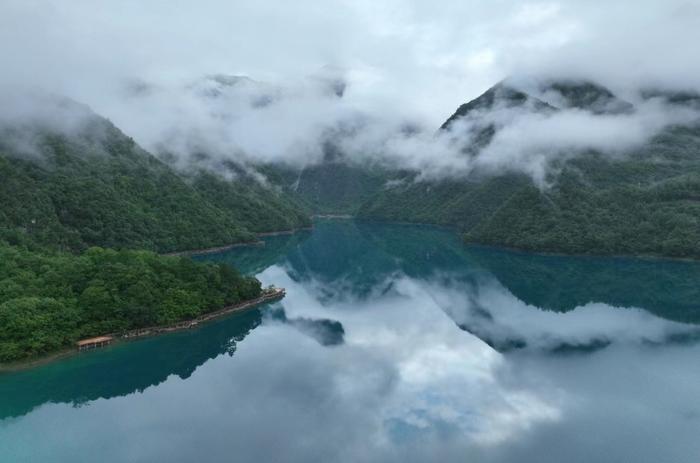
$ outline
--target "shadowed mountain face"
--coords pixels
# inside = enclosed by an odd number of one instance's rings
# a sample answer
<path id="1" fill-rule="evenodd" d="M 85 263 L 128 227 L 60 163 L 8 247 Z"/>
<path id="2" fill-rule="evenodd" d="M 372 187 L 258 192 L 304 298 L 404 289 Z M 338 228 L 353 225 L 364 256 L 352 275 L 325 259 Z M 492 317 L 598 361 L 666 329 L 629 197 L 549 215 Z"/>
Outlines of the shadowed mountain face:
<path id="1" fill-rule="evenodd" d="M 641 90 L 641 96 L 645 99 L 649 99 L 656 98 L 671 104 L 681 107 L 689 107 L 697 109 L 700 109 L 700 93 L 690 90 L 670 90 L 655 88 L 649 88 Z"/>
<path id="2" fill-rule="evenodd" d="M 452 124 L 462 118 L 475 115 L 478 117 L 478 112 L 488 112 L 497 109 L 503 109 L 522 108 L 531 110 L 536 112 L 556 110 L 555 107 L 541 100 L 511 86 L 506 83 L 502 82 L 494 86 L 478 97 L 460 106 L 452 116 L 451 116 L 442 124 L 441 129 L 449 129 Z"/>
<path id="3" fill-rule="evenodd" d="M 591 112 L 595 114 L 619 114 L 632 112 L 634 108 L 632 104 L 621 99 L 616 96 L 608 89 L 600 85 L 590 81 L 576 81 L 562 80 L 560 81 L 553 81 L 542 85 L 540 89 L 544 94 L 554 97 L 554 104 L 566 108 L 574 108 Z"/>

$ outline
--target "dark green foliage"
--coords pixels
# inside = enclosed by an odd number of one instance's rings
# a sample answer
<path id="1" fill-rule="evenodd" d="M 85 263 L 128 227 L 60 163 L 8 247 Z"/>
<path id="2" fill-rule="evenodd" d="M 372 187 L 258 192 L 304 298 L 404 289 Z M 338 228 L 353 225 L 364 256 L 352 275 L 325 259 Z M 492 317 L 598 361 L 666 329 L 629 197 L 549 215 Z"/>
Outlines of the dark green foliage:
<path id="1" fill-rule="evenodd" d="M 245 300 L 260 296 L 261 289 L 260 282 L 254 278 L 241 276 L 237 271 L 226 265 L 195 262 L 187 258 L 163 257 L 147 251 L 120 251 L 92 248 L 80 255 L 60 253 L 39 253 L 0 243 L 0 362 L 6 362 L 43 354 L 68 346 L 82 338 L 160 324 L 168 324 L 200 315 Z"/>
<path id="2" fill-rule="evenodd" d="M 482 220 L 495 212 L 510 197 L 530 184 L 530 180 L 523 175 L 505 175 L 500 177 L 484 179 L 478 181 L 452 180 L 433 182 L 415 182 L 410 177 L 402 184 L 385 189 L 362 205 L 358 212 L 358 216 L 366 219 L 405 222 L 427 223 L 443 225 L 453 225 L 465 230 L 470 229 Z"/>
<path id="3" fill-rule="evenodd" d="M 239 174 L 235 181 L 228 181 L 223 178 L 207 172 L 201 172 L 193 178 L 192 185 L 199 195 L 211 204 L 230 215 L 236 223 L 253 232 L 267 232 L 288 230 L 311 227 L 312 223 L 309 215 L 293 202 L 282 191 L 277 191 L 272 187 L 263 186 L 256 180 L 245 174 Z"/>
<path id="4" fill-rule="evenodd" d="M 550 166 L 549 185 L 538 187 L 528 176 L 509 173 L 488 177 L 415 183 L 412 176 L 407 176 L 402 184 L 381 190 L 360 207 L 357 216 L 370 219 L 430 223 L 458 226 L 469 242 L 512 247 L 529 250 L 582 254 L 640 254 L 700 258 L 700 126 L 669 127 L 638 150 L 619 154 L 573 153 L 570 159 Z M 631 106 L 601 86 L 588 82 L 555 82 L 549 84 L 549 90 L 558 91 L 567 105 L 595 113 L 617 113 L 631 111 Z M 498 101 L 507 106 L 525 105 L 529 96 L 499 84 L 478 98 L 462 106 L 444 127 L 476 110 L 489 109 Z M 547 107 L 535 104 L 529 109 L 536 112 L 549 111 Z M 678 97 L 675 104 L 695 101 Z"/>
<path id="5" fill-rule="evenodd" d="M 36 124 L 28 127 L 0 129 L 0 236 L 12 243 L 34 243 L 60 249 L 81 250 L 91 246 L 146 249 L 162 252 L 214 247 L 255 239 L 254 232 L 296 228 L 309 225 L 309 219 L 298 207 L 275 191 L 245 176 L 232 182 L 210 175 L 200 175 L 191 185 L 169 167 L 143 150 L 108 121 L 89 112 L 88 123 L 82 124 L 80 130 L 69 134 Z M 19 135 L 22 140 L 31 138 L 31 147 L 27 152 L 16 141 Z"/>
<path id="6" fill-rule="evenodd" d="M 384 191 L 364 204 L 357 215 L 368 219 L 430 223 L 454 225 L 465 231 L 468 242 L 505 246 L 529 250 L 584 254 L 641 254 L 700 258 L 700 129 L 674 128 L 659 136 L 643 149 L 616 159 L 593 153 L 582 155 L 564 164 L 550 187 L 538 188 L 528 177 L 510 174 L 473 181 L 412 182 Z"/>
<path id="7" fill-rule="evenodd" d="M 7 145 L 0 153 L 0 200 L 2 205 L 0 217 L 0 231 L 6 238 L 15 241 L 17 235 L 25 234 L 27 239 L 42 244 L 65 249 L 78 250 L 91 246 L 144 248 L 162 252 L 216 246 L 254 239 L 253 235 L 200 196 L 170 169 L 144 151 L 109 124 L 100 144 L 92 144 L 83 138 L 52 134 L 39 136 L 39 159 L 22 159 Z"/>
<path id="8" fill-rule="evenodd" d="M 308 167 L 301 170 L 284 168 L 280 166 L 268 167 L 265 173 L 284 187 L 287 194 L 305 206 L 307 210 L 317 214 L 355 214 L 360 206 L 367 200 L 380 191 L 385 182 L 390 178 L 389 173 L 378 168 L 356 166 L 340 161 L 331 161 Z"/>
<path id="9" fill-rule="evenodd" d="M 599 155 L 582 156 L 568 163 L 552 188 L 540 191 L 533 185 L 508 200 L 490 217 L 468 231 L 467 240 L 474 242 L 510 246 L 523 249 L 581 254 L 643 254 L 700 258 L 700 132 L 693 132 L 686 129 L 674 129 L 655 140 L 651 145 L 629 157 L 615 161 Z"/>

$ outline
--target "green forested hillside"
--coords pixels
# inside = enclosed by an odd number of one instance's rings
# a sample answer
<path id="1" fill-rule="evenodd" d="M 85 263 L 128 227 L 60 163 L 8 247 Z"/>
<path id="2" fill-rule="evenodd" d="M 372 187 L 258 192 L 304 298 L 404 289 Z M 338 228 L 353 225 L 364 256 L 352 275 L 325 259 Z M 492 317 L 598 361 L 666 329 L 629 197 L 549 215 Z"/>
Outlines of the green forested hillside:
<path id="1" fill-rule="evenodd" d="M 700 258 L 700 129 L 676 128 L 664 133 L 643 149 L 624 159 L 613 161 L 606 156 L 591 154 L 579 157 L 569 162 L 552 188 L 542 191 L 530 185 L 509 198 L 496 212 L 467 231 L 466 238 L 473 242 L 511 246 L 524 249 L 578 253 L 617 254 L 652 254 L 679 257 Z"/>
<path id="2" fill-rule="evenodd" d="M 0 363 L 46 354 L 71 344 L 80 338 L 193 318 L 205 312 L 260 295 L 260 281 L 242 276 L 230 266 L 196 263 L 189 259 L 161 257 L 149 251 L 164 252 L 218 246 L 255 239 L 255 232 L 282 230 L 310 225 L 310 219 L 299 207 L 276 190 L 242 174 L 230 181 L 206 172 L 185 177 L 148 153 L 109 122 L 72 101 L 51 99 L 44 100 L 49 117 L 4 120 L 0 127 Z"/>
<path id="3" fill-rule="evenodd" d="M 482 244 L 501 245 L 531 250 L 584 254 L 648 254 L 700 258 L 700 129 L 676 128 L 664 133 L 643 149 L 623 159 L 613 160 L 601 154 L 588 153 L 566 163 L 553 186 L 541 190 L 528 177 L 512 174 L 474 181 L 447 181 L 432 183 L 413 183 L 385 190 L 364 204 L 357 215 L 363 218 L 378 220 L 405 221 L 454 225 L 463 230 L 468 241 Z"/>
<path id="4" fill-rule="evenodd" d="M 641 148 L 613 157 L 600 153 L 582 153 L 560 164 L 550 186 L 540 188 L 526 175 L 507 174 L 428 182 L 416 182 L 408 175 L 402 184 L 382 189 L 359 208 L 358 217 L 376 220 L 404 221 L 455 225 L 465 232 L 468 242 L 508 246 L 531 250 L 583 254 L 644 254 L 700 258 L 700 126 L 676 127 L 666 129 Z M 561 90 L 563 102 L 568 106 L 588 110 L 596 114 L 629 112 L 631 106 L 600 86 L 588 82 L 577 86 L 569 82 L 550 86 Z M 445 125 L 489 104 L 500 93 L 492 90 L 471 104 L 463 105 Z M 514 104 L 528 100 L 524 95 L 510 93 L 516 96 Z"/>
<path id="5" fill-rule="evenodd" d="M 0 235 L 11 242 L 32 242 L 56 248 L 79 250 L 91 246 L 138 248 L 164 252 L 218 246 L 255 239 L 253 232 L 293 228 L 309 224 L 300 208 L 274 191 L 252 181 L 228 182 L 210 175 L 190 184 L 177 173 L 142 149 L 132 140 L 106 120 L 92 114 L 80 129 L 67 133 L 39 125 L 0 130 Z M 24 139 L 32 139 L 30 148 L 16 142 L 18 130 Z"/>
<path id="6" fill-rule="evenodd" d="M 498 177 L 478 180 L 474 179 L 449 180 L 430 182 L 417 182 L 411 177 L 406 178 L 403 183 L 384 189 L 364 203 L 358 211 L 358 216 L 364 219 L 389 221 L 427 223 L 443 225 L 453 225 L 465 230 L 471 228 L 494 213 L 504 202 L 531 182 L 525 175 L 510 174 Z"/>
<path id="7" fill-rule="evenodd" d="M 0 352 L 0 363 L 48 353 L 70 345 L 80 338 L 190 319 L 203 313 L 258 296 L 261 290 L 260 283 L 255 278 L 242 276 L 230 266 L 198 263 L 186 258 L 164 257 L 145 251 L 119 251 L 91 248 L 79 256 L 69 253 L 36 253 L 21 247 L 12 247 L 0 242 Z"/>
<path id="8" fill-rule="evenodd" d="M 263 186 L 256 180 L 242 174 L 233 181 L 226 179 L 208 172 L 202 171 L 192 178 L 191 184 L 195 191 L 210 204 L 229 214 L 235 223 L 250 231 L 258 233 L 288 230 L 311 227 L 311 220 L 309 214 L 299 206 L 278 186 Z"/>
<path id="9" fill-rule="evenodd" d="M 361 167 L 349 164 L 340 160 L 336 160 L 309 166 L 302 169 L 293 169 L 280 166 L 268 166 L 264 172 L 284 186 L 285 193 L 304 206 L 309 211 L 315 214 L 355 214 L 361 205 L 380 191 L 386 181 L 390 178 L 388 173 L 380 169 Z"/>

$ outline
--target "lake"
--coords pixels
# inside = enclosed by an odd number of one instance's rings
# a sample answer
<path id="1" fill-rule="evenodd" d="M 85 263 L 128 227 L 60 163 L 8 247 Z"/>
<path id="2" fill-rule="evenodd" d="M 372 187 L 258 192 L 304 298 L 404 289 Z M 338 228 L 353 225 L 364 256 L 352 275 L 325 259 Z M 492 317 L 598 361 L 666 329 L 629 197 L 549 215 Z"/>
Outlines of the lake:
<path id="1" fill-rule="evenodd" d="M 700 455 L 700 264 L 690 262 L 612 258 L 546 256 L 464 245 L 453 231 L 431 227 L 358 223 L 346 220 L 319 220 L 312 232 L 266 238 L 266 246 L 242 248 L 198 258 L 230 263 L 264 282 L 287 288 L 286 299 L 188 331 L 111 346 L 25 371 L 0 374 L 0 462 L 273 462 L 646 462 L 698 463 Z"/>

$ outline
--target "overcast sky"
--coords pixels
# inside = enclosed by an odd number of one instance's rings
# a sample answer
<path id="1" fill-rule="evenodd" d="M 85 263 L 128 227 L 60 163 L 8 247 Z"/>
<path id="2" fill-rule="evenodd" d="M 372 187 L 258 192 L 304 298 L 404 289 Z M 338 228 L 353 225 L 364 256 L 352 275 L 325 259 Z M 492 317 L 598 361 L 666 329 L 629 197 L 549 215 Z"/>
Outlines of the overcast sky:
<path id="1" fill-rule="evenodd" d="M 621 92 L 646 84 L 699 88 L 700 0 L 591 0 L 585 1 L 459 0 L 438 2 L 415 0 L 312 0 L 282 1 L 246 0 L 109 0 L 3 0 L 0 6 L 0 55 L 3 61 L 0 84 L 8 88 L 19 83 L 70 96 L 94 108 L 148 146 L 150 141 L 139 130 L 154 132 L 153 123 L 139 118 L 134 107 L 124 108 L 120 100 L 125 82 L 136 80 L 173 87 L 212 73 L 247 75 L 259 81 L 294 86 L 326 65 L 342 69 L 349 86 L 344 98 L 351 109 L 385 119 L 399 116 L 436 129 L 461 103 L 475 97 L 505 76 L 538 75 L 594 78 Z M 178 112 L 170 106 L 161 113 Z M 296 113 L 292 119 L 308 118 Z M 289 143 L 275 149 L 288 149 Z"/>

